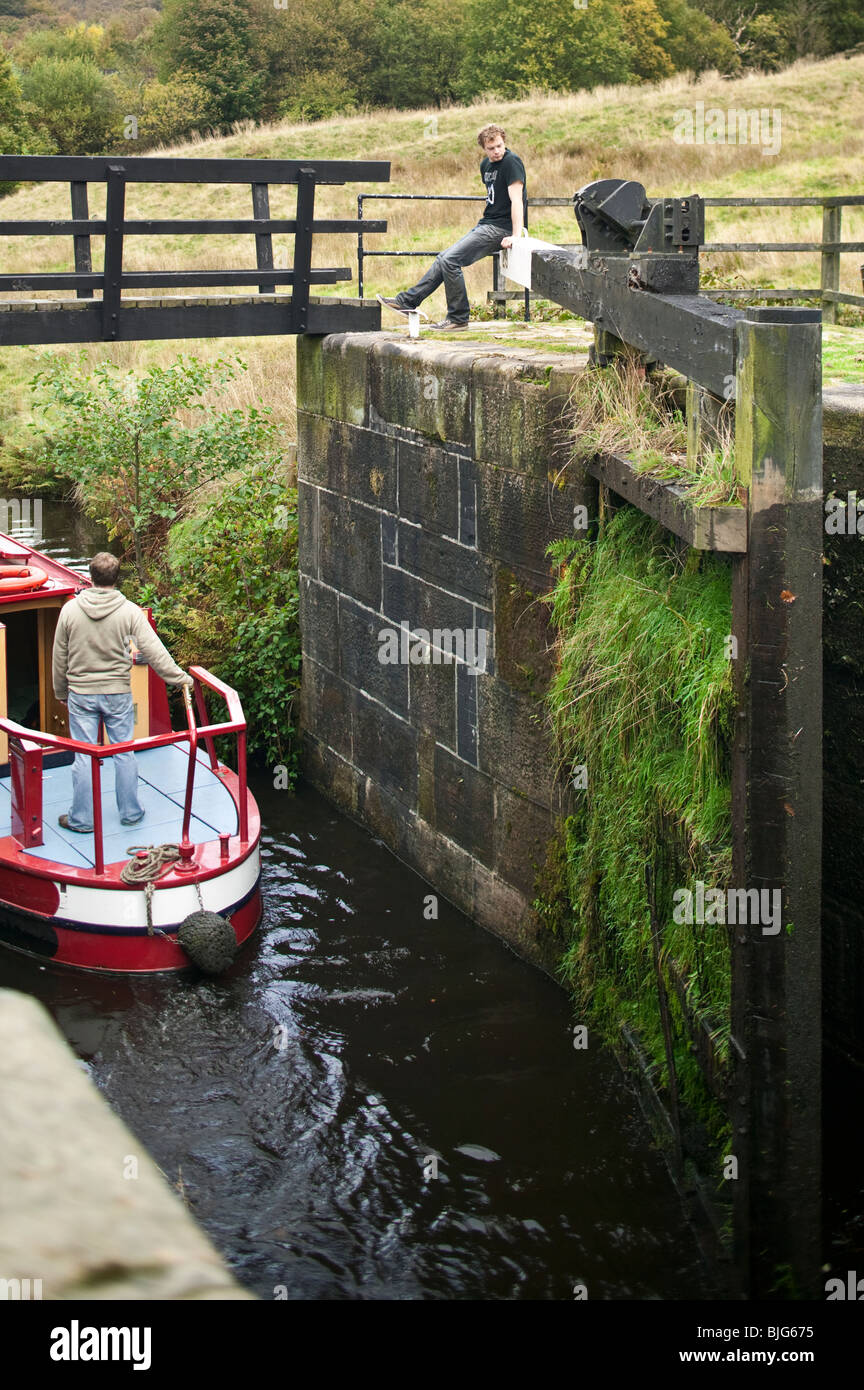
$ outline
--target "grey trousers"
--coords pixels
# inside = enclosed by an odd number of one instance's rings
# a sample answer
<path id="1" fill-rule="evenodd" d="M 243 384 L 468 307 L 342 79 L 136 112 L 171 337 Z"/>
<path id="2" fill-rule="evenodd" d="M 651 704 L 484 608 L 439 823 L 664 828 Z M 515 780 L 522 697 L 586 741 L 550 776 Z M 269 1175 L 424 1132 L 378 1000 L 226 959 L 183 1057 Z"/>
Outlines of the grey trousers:
<path id="1" fill-rule="evenodd" d="M 474 228 L 453 245 L 440 253 L 418 283 L 396 296 L 398 303 L 406 309 L 416 308 L 443 283 L 446 293 L 448 318 L 457 323 L 468 322 L 470 308 L 462 268 L 498 251 L 505 236 L 510 235 L 505 226 L 481 220 Z"/>

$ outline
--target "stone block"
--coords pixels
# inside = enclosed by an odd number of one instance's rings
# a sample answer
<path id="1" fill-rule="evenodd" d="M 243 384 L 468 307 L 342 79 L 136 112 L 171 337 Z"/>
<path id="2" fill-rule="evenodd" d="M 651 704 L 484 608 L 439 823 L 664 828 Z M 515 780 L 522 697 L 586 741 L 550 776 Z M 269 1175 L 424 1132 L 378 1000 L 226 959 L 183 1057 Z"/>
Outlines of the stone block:
<path id="1" fill-rule="evenodd" d="M 320 415 L 324 414 L 324 369 L 323 338 L 316 335 L 305 335 L 301 334 L 296 336 L 296 396 L 298 409 Z"/>
<path id="2" fill-rule="evenodd" d="M 323 414 L 359 426 L 367 424 L 367 380 L 369 361 L 369 342 L 366 334 L 330 334 L 322 340 L 323 374 Z"/>
<path id="3" fill-rule="evenodd" d="M 549 810 L 524 797 L 517 796 L 500 786 L 496 786 L 494 819 L 495 869 L 498 874 L 521 893 L 530 903 L 536 895 L 535 885 L 537 876 L 545 864 L 549 843 L 554 833 L 553 817 Z"/>
<path id="4" fill-rule="evenodd" d="M 478 690 L 479 712 L 479 767 L 504 788 L 547 806 L 552 804 L 555 759 L 548 727 L 548 716 L 541 701 L 532 696 L 516 692 L 499 680 L 480 680 Z"/>
<path id="5" fill-rule="evenodd" d="M 398 531 L 398 566 L 433 584 L 474 602 L 490 605 L 492 598 L 492 571 L 489 562 L 475 550 L 430 532 L 424 528 L 400 521 Z"/>
<path id="6" fill-rule="evenodd" d="M 459 538 L 459 458 L 439 447 L 400 440 L 398 444 L 398 514 L 409 521 L 421 524 L 428 530 L 436 534 Z"/>
<path id="7" fill-rule="evenodd" d="M 311 733 L 318 741 L 347 759 L 352 761 L 353 745 L 352 718 L 353 704 L 353 691 L 338 677 L 304 653 L 300 701 L 300 729 Z"/>
<path id="8" fill-rule="evenodd" d="M 319 494 L 319 577 L 332 587 L 373 609 L 379 609 L 381 602 L 381 528 L 380 515 L 376 510 L 322 490 Z"/>
<path id="9" fill-rule="evenodd" d="M 473 437 L 471 401 L 471 370 L 474 353 L 454 350 L 448 345 L 377 340 L 369 349 L 369 423 L 371 427 L 407 427 L 428 439 L 471 446 Z"/>
<path id="10" fill-rule="evenodd" d="M 472 374 L 473 394 L 473 453 L 476 460 L 506 465 L 515 471 L 534 472 L 544 477 L 549 470 L 559 471 L 569 454 L 562 436 L 561 399 L 550 387 L 552 364 L 539 360 L 525 361 L 488 357 L 475 360 Z"/>
<path id="11" fill-rule="evenodd" d="M 554 645 L 556 634 L 551 622 L 549 605 L 542 600 L 552 587 L 551 577 L 522 572 L 499 566 L 495 574 L 495 676 L 514 690 L 535 696 L 539 701 L 548 690 L 554 671 Z"/>
<path id="12" fill-rule="evenodd" d="M 456 745 L 456 667 L 454 663 L 430 664 L 412 665 L 408 667 L 409 691 L 409 718 L 420 735 L 429 735 L 452 750 Z"/>
<path id="13" fill-rule="evenodd" d="M 493 827 L 494 793 L 492 779 L 440 746 L 435 747 L 435 824 L 438 831 L 489 866 L 493 864 Z"/>
<path id="14" fill-rule="evenodd" d="M 300 572 L 317 579 L 319 575 L 319 515 L 318 502 L 319 492 L 317 488 L 298 479 L 298 568 Z"/>
<path id="15" fill-rule="evenodd" d="M 574 506 L 585 506 L 589 518 L 596 516 L 597 484 L 580 468 L 573 464 L 561 478 L 552 474 L 547 478 L 486 463 L 477 463 L 476 467 L 477 485 L 477 542 L 480 552 L 507 564 L 549 574 L 550 566 L 545 557 L 546 548 L 553 540 L 574 536 Z"/>
<path id="16" fill-rule="evenodd" d="M 300 764 L 304 778 L 326 796 L 344 813 L 355 818 L 359 818 L 359 793 L 360 779 L 353 765 L 312 735 L 308 730 L 303 730 L 300 739 Z"/>
<path id="17" fill-rule="evenodd" d="M 430 632 L 434 629 L 471 629 L 474 622 L 474 605 L 467 600 L 457 597 L 401 569 L 384 564 L 382 610 L 396 627 L 405 619 L 413 629 L 423 628 Z"/>
<path id="18" fill-rule="evenodd" d="M 301 573 L 299 584 L 299 617 L 303 654 L 338 674 L 340 669 L 339 660 L 339 633 L 336 591 L 320 584 L 308 576 Z"/>
<path id="19" fill-rule="evenodd" d="M 381 705 L 354 689 L 352 693 L 354 744 L 353 762 L 364 774 L 373 779 L 379 787 L 405 805 L 417 809 L 417 731 Z"/>
<path id="20" fill-rule="evenodd" d="M 340 674 L 347 683 L 359 690 L 365 691 L 405 718 L 408 714 L 408 667 L 401 664 L 382 663 L 378 658 L 383 649 L 377 635 L 386 624 L 380 616 L 360 607 L 348 597 L 341 596 L 339 600 L 339 644 L 341 661 Z"/>
<path id="21" fill-rule="evenodd" d="M 319 416 L 298 412 L 298 429 L 299 451 L 303 459 L 303 475 L 306 480 L 343 496 L 394 511 L 396 502 L 396 441 L 377 432 Z"/>

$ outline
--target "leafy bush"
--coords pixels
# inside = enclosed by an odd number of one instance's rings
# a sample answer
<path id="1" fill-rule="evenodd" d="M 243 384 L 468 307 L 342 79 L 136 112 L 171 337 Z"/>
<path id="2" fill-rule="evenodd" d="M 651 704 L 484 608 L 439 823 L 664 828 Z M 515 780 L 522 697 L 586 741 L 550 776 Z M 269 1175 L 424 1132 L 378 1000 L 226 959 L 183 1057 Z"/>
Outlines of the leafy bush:
<path id="1" fill-rule="evenodd" d="M 181 662 L 203 664 L 238 690 L 250 728 L 250 747 L 270 763 L 282 763 L 295 770 L 293 707 L 299 683 L 301 649 L 298 616 L 297 536 L 296 490 L 288 485 L 286 469 L 279 460 L 254 461 L 225 481 L 214 495 L 170 529 L 167 550 L 150 597 L 158 616 L 160 632 Z"/>
<path id="2" fill-rule="evenodd" d="M 91 59 L 75 57 L 59 59 L 38 58 L 22 76 L 21 83 L 24 113 L 33 129 L 47 135 L 58 154 L 77 155 L 105 152 L 110 146 L 116 125 L 116 97 L 111 83 Z"/>
<path id="3" fill-rule="evenodd" d="M 43 419 L 33 427 L 44 441 L 46 457 L 58 473 L 75 481 L 83 509 L 133 550 L 139 582 L 148 580 L 149 556 L 194 490 L 255 460 L 279 456 L 277 432 L 267 412 L 255 409 L 215 412 L 204 399 L 207 392 L 232 380 L 246 363 L 219 359 L 210 365 L 185 356 L 166 368 L 155 365 L 142 375 L 121 372 L 106 362 L 87 372 L 83 357 L 77 368 L 65 357 L 48 356 L 44 369 L 33 378 L 33 391 L 44 407 Z"/>

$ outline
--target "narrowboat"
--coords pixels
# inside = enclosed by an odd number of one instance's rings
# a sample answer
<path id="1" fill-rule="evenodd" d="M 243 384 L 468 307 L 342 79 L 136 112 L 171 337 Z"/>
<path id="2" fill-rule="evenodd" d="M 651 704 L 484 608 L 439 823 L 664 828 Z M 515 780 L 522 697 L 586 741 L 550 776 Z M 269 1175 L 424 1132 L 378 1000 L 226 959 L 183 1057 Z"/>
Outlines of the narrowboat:
<path id="1" fill-rule="evenodd" d="M 131 666 L 135 724 L 130 743 L 85 745 L 70 739 L 65 705 L 54 698 L 51 674 L 53 638 L 60 609 L 91 582 L 44 554 L 0 533 L 0 941 L 13 950 L 82 970 L 130 973 L 176 971 L 196 964 L 215 973 L 226 967 L 260 921 L 260 817 L 246 780 L 246 723 L 237 693 L 200 666 L 190 667 L 194 690 L 184 689 L 185 728 L 173 730 L 166 685 L 147 665 Z M 135 754 L 145 819 L 131 830 L 121 825 L 114 795 L 113 754 L 131 749 Z M 93 786 L 94 830 L 89 834 L 65 830 L 57 821 L 71 806 L 73 760 L 77 753 L 89 759 Z M 217 759 L 215 738 L 232 740 L 236 772 Z M 231 743 L 219 747 L 230 758 Z"/>

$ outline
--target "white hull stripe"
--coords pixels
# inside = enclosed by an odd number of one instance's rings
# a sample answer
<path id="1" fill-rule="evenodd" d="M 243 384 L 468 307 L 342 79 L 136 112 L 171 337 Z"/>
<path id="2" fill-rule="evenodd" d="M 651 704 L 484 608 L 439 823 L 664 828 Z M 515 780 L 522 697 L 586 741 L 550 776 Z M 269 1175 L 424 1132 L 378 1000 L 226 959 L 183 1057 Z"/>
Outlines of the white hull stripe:
<path id="1" fill-rule="evenodd" d="M 138 929 L 147 927 L 145 893 L 143 888 L 124 890 L 104 889 L 68 883 L 56 885 L 61 896 L 54 917 L 45 920 L 74 929 L 75 926 L 109 932 L 113 929 Z M 240 865 L 198 884 L 205 910 L 222 913 L 248 899 L 257 884 L 261 872 L 258 846 Z M 155 891 L 152 896 L 152 920 L 154 926 L 164 928 L 174 927 L 190 913 L 201 907 L 195 882 Z"/>

